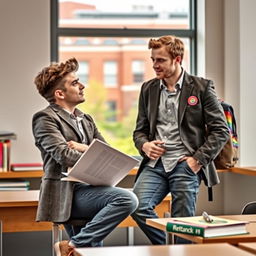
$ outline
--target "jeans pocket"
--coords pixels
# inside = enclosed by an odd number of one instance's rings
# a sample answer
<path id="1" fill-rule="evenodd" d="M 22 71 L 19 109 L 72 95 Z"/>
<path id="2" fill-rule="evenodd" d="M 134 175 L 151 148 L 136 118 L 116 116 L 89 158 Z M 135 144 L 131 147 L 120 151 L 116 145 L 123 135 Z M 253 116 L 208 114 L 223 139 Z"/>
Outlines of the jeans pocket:
<path id="1" fill-rule="evenodd" d="M 197 175 L 189 166 L 187 162 L 188 161 L 184 161 L 185 163 L 185 167 L 187 171 L 190 175 L 192 174 L 193 175 Z"/>

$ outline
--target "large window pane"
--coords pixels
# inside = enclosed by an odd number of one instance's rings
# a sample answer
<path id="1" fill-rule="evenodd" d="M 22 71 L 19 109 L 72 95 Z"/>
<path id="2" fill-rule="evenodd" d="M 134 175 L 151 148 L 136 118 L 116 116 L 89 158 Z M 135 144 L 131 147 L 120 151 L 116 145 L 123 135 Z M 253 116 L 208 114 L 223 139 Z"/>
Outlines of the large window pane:
<path id="1" fill-rule="evenodd" d="M 168 0 L 168 5 L 166 1 L 138 0 L 117 0 L 103 1 L 91 0 L 75 1 L 51 0 L 53 9 L 59 16 L 58 21 L 53 21 L 56 15 L 52 15 L 52 36 L 51 61 L 63 61 L 71 57 L 76 57 L 80 65 L 78 73 L 79 79 L 87 85 L 85 89 L 86 101 L 78 107 L 93 116 L 100 130 L 106 139 L 115 147 L 129 154 L 134 155 L 138 153 L 133 144 L 132 135 L 136 122 L 138 98 L 141 86 L 144 81 L 151 79 L 155 76 L 152 66 L 148 44 L 149 39 L 172 34 L 181 37 L 185 44 L 185 52 L 184 59 L 182 64 L 185 70 L 195 74 L 194 60 L 196 43 L 195 22 L 194 16 L 189 5 L 194 5 L 196 0 Z"/>
<path id="2" fill-rule="evenodd" d="M 146 28 L 153 29 L 166 28 L 171 29 L 169 28 L 189 29 L 189 0 L 157 0 L 159 1 L 151 0 L 107 0 L 94 0 L 74 1 L 68 1 L 60 0 L 59 17 L 59 27 L 75 27 L 92 28 L 96 27 L 109 28 Z"/>
<path id="3" fill-rule="evenodd" d="M 83 82 L 81 83 L 86 84 L 88 82 L 89 78 L 89 65 L 87 61 L 79 61 L 79 68 L 77 72 L 77 74 L 79 78 L 80 82 Z"/>

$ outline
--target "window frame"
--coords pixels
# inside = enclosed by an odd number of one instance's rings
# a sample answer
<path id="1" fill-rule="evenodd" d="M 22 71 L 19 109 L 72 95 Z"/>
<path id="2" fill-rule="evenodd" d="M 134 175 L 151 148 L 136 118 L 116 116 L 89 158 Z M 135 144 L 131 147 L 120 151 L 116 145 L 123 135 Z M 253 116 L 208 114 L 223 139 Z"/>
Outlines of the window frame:
<path id="1" fill-rule="evenodd" d="M 57 62 L 59 59 L 59 48 L 58 37 L 95 37 L 93 36 L 101 37 L 137 37 L 135 38 L 144 37 L 159 37 L 163 35 L 176 35 L 177 37 L 190 38 L 190 73 L 196 75 L 197 73 L 197 58 L 196 60 L 197 52 L 197 29 L 196 24 L 197 16 L 196 12 L 197 8 L 196 9 L 197 0 L 189 0 L 189 5 L 190 29 L 133 29 L 129 28 L 121 29 L 117 29 L 85 28 L 63 28 L 58 26 L 59 15 L 58 4 L 58 0 L 51 0 L 50 9 L 50 27 L 50 39 L 51 37 L 50 54 L 51 62 Z"/>

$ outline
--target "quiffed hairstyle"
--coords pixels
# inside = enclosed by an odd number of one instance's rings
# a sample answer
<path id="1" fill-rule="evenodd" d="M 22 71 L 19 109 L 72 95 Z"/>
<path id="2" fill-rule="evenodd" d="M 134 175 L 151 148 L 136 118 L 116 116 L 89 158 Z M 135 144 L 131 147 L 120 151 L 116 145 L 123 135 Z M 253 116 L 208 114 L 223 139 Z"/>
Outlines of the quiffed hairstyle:
<path id="1" fill-rule="evenodd" d="M 63 79 L 68 73 L 75 72 L 78 70 L 79 66 L 78 62 L 75 58 L 71 58 L 66 61 L 67 62 L 58 63 L 54 63 L 47 67 L 43 68 L 41 72 L 36 76 L 34 82 L 39 92 L 48 102 L 53 103 L 55 102 L 54 93 L 56 89 L 60 89 L 65 90 Z"/>
<path id="2" fill-rule="evenodd" d="M 174 36 L 170 35 L 166 36 L 163 36 L 157 39 L 150 39 L 148 46 L 149 49 L 157 49 L 163 47 L 161 46 L 165 46 L 172 59 L 176 58 L 177 56 L 181 56 L 181 61 L 183 60 L 184 50 L 184 43 L 178 38 Z"/>

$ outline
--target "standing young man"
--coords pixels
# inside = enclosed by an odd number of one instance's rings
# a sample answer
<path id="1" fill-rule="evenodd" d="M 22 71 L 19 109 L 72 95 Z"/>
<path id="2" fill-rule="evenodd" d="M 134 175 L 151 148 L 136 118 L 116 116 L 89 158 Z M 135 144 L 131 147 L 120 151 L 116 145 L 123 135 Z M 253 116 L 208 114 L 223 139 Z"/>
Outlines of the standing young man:
<path id="1" fill-rule="evenodd" d="M 184 51 L 184 45 L 181 40 L 173 36 L 164 36 L 157 39 L 151 39 L 148 46 L 151 51 L 151 57 L 156 77 L 144 83 L 141 88 L 136 126 L 133 137 L 136 146 L 143 158 L 134 188 L 134 192 L 139 200 L 139 206 L 132 216 L 153 244 L 165 244 L 165 233 L 145 224 L 146 218 L 157 218 L 154 209 L 170 191 L 172 198 L 172 217 L 194 216 L 196 201 L 201 178 L 205 180 L 206 186 L 211 187 L 219 182 L 217 173 L 213 161 L 228 139 L 229 134 L 222 108 L 218 101 L 212 81 L 190 75 L 181 67 Z M 185 243 L 184 239 L 177 239 L 177 243 Z"/>
<path id="2" fill-rule="evenodd" d="M 84 247 L 99 246 L 104 238 L 123 220 L 136 209 L 138 202 L 135 195 L 127 190 L 114 187 L 93 186 L 76 182 L 62 181 L 62 172 L 67 172 L 68 168 L 73 166 L 87 148 L 94 138 L 104 141 L 104 139 L 98 130 L 91 116 L 83 113 L 76 108 L 77 105 L 85 101 L 84 92 L 84 85 L 80 83 L 75 73 L 78 69 L 78 63 L 76 59 L 72 58 L 63 63 L 50 65 L 42 70 L 35 79 L 35 83 L 40 94 L 50 103 L 49 106 L 34 115 L 32 127 L 36 146 L 40 149 L 44 165 L 44 172 L 40 189 L 40 196 L 37 214 L 37 221 L 45 221 L 58 222 L 62 223 L 70 219 L 86 219 L 91 220 L 84 227 L 74 228 L 66 224 L 65 226 L 71 241 L 61 241 L 55 245 L 57 256 L 68 256 L 75 255 L 74 247 Z"/>

